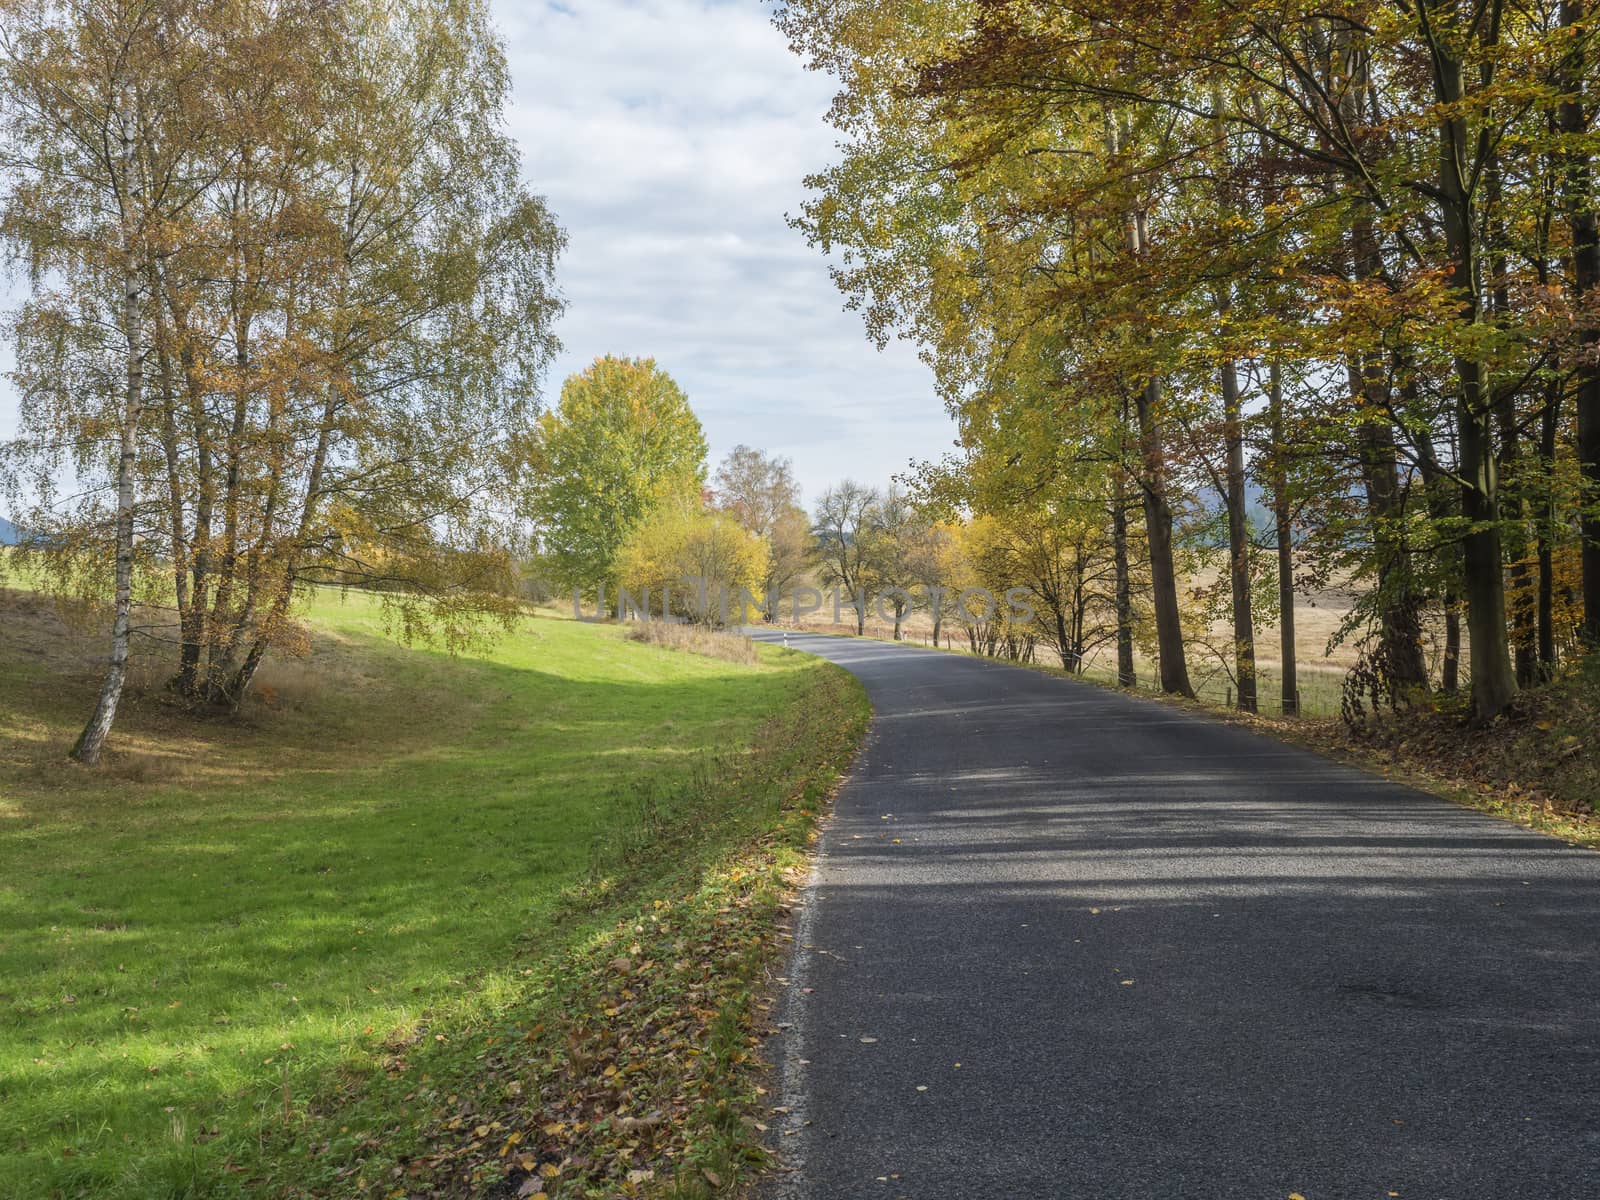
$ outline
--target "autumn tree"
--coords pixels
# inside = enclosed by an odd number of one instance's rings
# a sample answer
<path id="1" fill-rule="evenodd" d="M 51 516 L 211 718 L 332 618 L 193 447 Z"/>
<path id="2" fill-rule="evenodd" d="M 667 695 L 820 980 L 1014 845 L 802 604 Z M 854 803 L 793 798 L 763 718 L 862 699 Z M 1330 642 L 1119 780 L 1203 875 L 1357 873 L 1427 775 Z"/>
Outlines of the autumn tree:
<path id="1" fill-rule="evenodd" d="M 757 596 L 769 569 L 767 543 L 728 514 L 695 503 L 671 502 L 659 505 L 634 526 L 619 549 L 616 560 L 620 605 L 625 591 L 630 602 L 637 602 L 643 614 L 671 615 L 705 624 L 739 623 L 748 617 L 747 597 Z"/>
<path id="2" fill-rule="evenodd" d="M 945 629 L 945 623 L 958 597 L 954 584 L 963 572 L 958 521 L 940 518 L 937 510 L 924 509 L 922 518 L 911 532 L 907 556 L 908 573 L 926 605 L 932 623 L 931 636 L 934 645 L 938 645 Z"/>
<path id="3" fill-rule="evenodd" d="M 841 591 L 841 602 L 855 606 L 857 635 L 864 634 L 868 593 L 876 584 L 873 545 L 882 497 L 877 490 L 848 479 L 825 490 L 815 507 L 813 529 L 819 570 L 823 580 Z"/>
<path id="4" fill-rule="evenodd" d="M 180 644 L 174 689 L 197 705 L 237 708 L 266 652 L 293 639 L 292 604 L 312 582 L 376 586 L 404 633 L 460 643 L 490 618 L 506 619 L 510 531 L 488 500 L 508 479 L 507 447 L 532 421 L 538 378 L 554 347 L 552 269 L 562 235 L 542 203 L 523 189 L 517 149 L 500 125 L 508 84 L 501 48 L 477 0 L 410 0 L 398 5 L 81 4 L 8 0 L 4 19 L 5 237 L 30 269 L 31 293 L 15 319 L 22 429 L 6 450 L 12 496 L 29 499 L 40 564 L 63 592 L 112 595 L 113 653 L 106 686 L 77 754 L 92 762 L 109 728 L 124 671 L 135 591 L 175 614 L 175 630 L 149 630 Z M 84 486 L 64 497 L 53 486 L 68 471 Z"/>
<path id="5" fill-rule="evenodd" d="M 27 263 L 35 295 L 19 314 L 14 327 L 25 371 L 29 358 L 54 357 L 62 404 L 57 408 L 24 397 L 23 426 L 35 436 L 7 447 L 15 495 L 17 472 L 67 459 L 62 447 L 76 444 L 79 464 L 98 477 L 72 523 L 73 562 L 112 574 L 111 660 L 93 713 L 72 750 L 73 758 L 95 765 L 115 720 L 130 653 L 140 438 L 145 416 L 146 338 L 150 300 L 145 285 L 163 220 L 194 202 L 189 188 L 165 193 L 150 172 L 155 147 L 173 157 L 159 166 L 163 176 L 192 170 L 204 135 L 176 99 L 177 86 L 197 65 L 168 48 L 161 34 L 178 13 L 144 5 L 78 6 L 10 3 L 3 10 L 3 107 L 9 187 L 0 229 Z M 53 544 L 60 546 L 58 521 L 44 523 Z M 29 523 L 38 526 L 46 511 L 35 511 Z"/>
<path id="6" fill-rule="evenodd" d="M 1119 425 L 1134 453 L 1106 460 L 1139 494 L 1163 686 L 1188 690 L 1172 541 L 1186 495 L 1211 477 L 1225 504 L 1234 671 L 1243 705 L 1252 703 L 1256 619 L 1245 496 L 1253 475 L 1273 492 L 1285 664 L 1292 663 L 1292 568 L 1347 572 L 1367 588 L 1345 634 L 1364 646 L 1356 690 L 1397 706 L 1431 685 L 1423 652 L 1424 606 L 1434 605 L 1447 633 L 1440 685 L 1453 687 L 1458 662 L 1470 661 L 1472 719 L 1493 721 L 1525 681 L 1556 658 L 1560 554 L 1593 548 L 1594 319 L 1595 230 L 1588 172 L 1596 140 L 1589 86 L 1595 28 L 1584 6 L 1429 3 L 1210 9 L 1190 5 L 885 3 L 881 0 L 790 0 L 778 18 L 798 51 L 842 81 L 831 117 L 842 135 L 842 161 L 811 178 L 815 196 L 798 221 L 821 249 L 839 252 L 834 275 L 875 339 L 905 335 L 921 345 L 968 447 L 994 444 L 1020 490 L 1051 479 L 1050 443 L 1105 446 Z"/>
<path id="7" fill-rule="evenodd" d="M 765 594 L 778 595 L 805 572 L 814 554 L 809 519 L 800 504 L 800 489 L 794 478 L 792 463 L 787 457 L 773 456 L 741 444 L 733 448 L 720 464 L 711 482 L 715 505 L 733 516 L 744 528 L 765 541 L 769 550 L 768 567 L 761 584 Z"/>
<path id="8" fill-rule="evenodd" d="M 535 524 L 547 567 L 558 584 L 590 595 L 620 582 L 616 556 L 633 530 L 659 505 L 699 506 L 706 473 L 707 441 L 683 391 L 653 360 L 604 356 L 565 381 L 558 406 L 542 415 L 524 454 L 530 481 L 525 506 Z"/>
<path id="9" fill-rule="evenodd" d="M 893 640 L 901 640 L 904 623 L 920 602 L 915 590 L 928 574 L 927 545 L 932 535 L 930 519 L 901 487 L 891 484 L 879 497 L 870 520 L 858 535 L 864 547 L 867 574 L 878 592 L 874 599 L 879 615 L 893 618 Z"/>

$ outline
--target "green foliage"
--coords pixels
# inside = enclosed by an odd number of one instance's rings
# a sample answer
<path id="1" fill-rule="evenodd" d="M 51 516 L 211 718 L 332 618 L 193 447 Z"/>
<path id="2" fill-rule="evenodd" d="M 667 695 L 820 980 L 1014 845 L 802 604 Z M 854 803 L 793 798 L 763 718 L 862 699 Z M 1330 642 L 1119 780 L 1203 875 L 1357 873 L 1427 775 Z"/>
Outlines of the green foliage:
<path id="1" fill-rule="evenodd" d="M 558 408 L 542 415 L 524 456 L 530 480 L 525 506 L 537 527 L 543 553 L 542 562 L 557 585 L 591 596 L 604 585 L 614 594 L 620 579 L 616 557 L 634 528 L 656 507 L 698 505 L 706 475 L 707 441 L 680 387 L 651 360 L 604 356 L 564 383 Z"/>

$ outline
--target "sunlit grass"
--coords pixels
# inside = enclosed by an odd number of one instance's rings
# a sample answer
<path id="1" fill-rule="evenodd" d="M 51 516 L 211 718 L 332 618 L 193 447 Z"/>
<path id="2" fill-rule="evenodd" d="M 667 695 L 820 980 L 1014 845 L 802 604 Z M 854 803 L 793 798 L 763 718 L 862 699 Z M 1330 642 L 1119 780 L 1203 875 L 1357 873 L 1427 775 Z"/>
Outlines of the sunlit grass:
<path id="1" fill-rule="evenodd" d="M 64 754 L 92 702 L 98 641 L 62 627 L 48 603 L 11 591 L 0 603 L 0 1163 L 0 1197 L 209 1195 L 236 1186 L 260 1136 L 294 1125 L 332 1082 L 374 1073 L 424 1019 L 445 1030 L 508 1000 L 534 965 L 582 934 L 568 897 L 627 813 L 629 783 L 674 774 L 713 750 L 736 752 L 805 692 L 821 664 L 768 650 L 754 667 L 637 644 L 616 628 L 545 619 L 528 621 L 486 653 L 461 660 L 388 642 L 377 606 L 364 598 L 321 594 L 306 613 L 316 635 L 308 662 L 275 664 L 240 720 L 199 722 L 172 709 L 161 689 L 159 663 L 144 663 L 146 684 L 130 693 L 105 766 L 93 773 L 67 763 Z"/>

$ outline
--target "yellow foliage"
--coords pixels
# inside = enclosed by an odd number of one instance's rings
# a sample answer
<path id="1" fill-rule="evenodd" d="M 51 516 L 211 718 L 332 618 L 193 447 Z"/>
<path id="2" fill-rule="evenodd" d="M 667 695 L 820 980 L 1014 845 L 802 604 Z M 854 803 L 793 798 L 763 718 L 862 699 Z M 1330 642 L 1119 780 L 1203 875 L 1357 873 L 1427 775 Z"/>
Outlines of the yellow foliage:
<path id="1" fill-rule="evenodd" d="M 636 526 L 620 548 L 617 561 L 619 581 L 631 599 L 657 616 L 664 612 L 710 624 L 743 619 L 740 591 L 757 592 L 769 568 L 769 551 L 766 541 L 743 528 L 732 516 L 685 504 L 669 504 L 658 507 Z"/>

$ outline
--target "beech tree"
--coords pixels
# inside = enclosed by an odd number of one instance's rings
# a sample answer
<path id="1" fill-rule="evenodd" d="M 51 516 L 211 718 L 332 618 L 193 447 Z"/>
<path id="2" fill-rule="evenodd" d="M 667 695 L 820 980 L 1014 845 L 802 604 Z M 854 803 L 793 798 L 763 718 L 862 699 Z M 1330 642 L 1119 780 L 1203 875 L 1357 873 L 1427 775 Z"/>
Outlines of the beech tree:
<path id="1" fill-rule="evenodd" d="M 1228 527 L 1232 662 L 1242 706 L 1253 704 L 1258 607 L 1252 596 L 1253 537 L 1244 500 L 1252 481 L 1271 495 L 1279 582 L 1340 572 L 1366 588 L 1345 635 L 1364 648 L 1347 704 L 1405 704 L 1422 689 L 1454 687 L 1461 664 L 1470 664 L 1472 719 L 1489 722 L 1579 637 L 1555 579 L 1595 571 L 1596 486 L 1594 197 L 1593 15 L 1582 5 L 1371 1 L 1351 6 L 1120 6 L 1100 0 L 974 6 L 947 0 L 790 0 L 777 17 L 798 52 L 842 81 L 831 117 L 841 133 L 842 160 L 816 175 L 799 223 L 822 250 L 837 253 L 836 279 L 876 340 L 903 335 L 921 344 L 968 447 L 1000 446 L 1017 491 L 1053 478 L 1050 445 L 1120 447 L 1105 469 L 1134 487 L 1142 513 L 1111 504 L 1112 524 L 1139 517 L 1163 687 L 1189 690 L 1174 548 L 1192 535 L 1193 497 L 1215 485 Z M 1292 594 L 1279 594 L 1287 707 L 1292 704 Z M 1435 621 L 1445 629 L 1441 670 L 1430 678 L 1423 641 Z M 1582 587 L 1583 630 L 1600 602 L 1591 580 Z"/>

